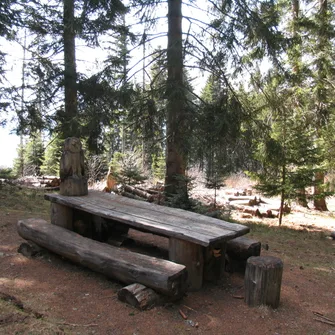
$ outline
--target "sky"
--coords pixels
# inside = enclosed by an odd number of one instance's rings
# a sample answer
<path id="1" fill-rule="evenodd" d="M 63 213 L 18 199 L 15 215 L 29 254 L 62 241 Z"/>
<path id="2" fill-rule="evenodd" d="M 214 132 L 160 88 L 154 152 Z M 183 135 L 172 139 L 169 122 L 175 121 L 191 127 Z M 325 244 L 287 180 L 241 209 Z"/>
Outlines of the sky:
<path id="1" fill-rule="evenodd" d="M 17 149 L 20 141 L 19 137 L 14 134 L 10 134 L 10 132 L 8 128 L 1 128 L 0 126 L 0 168 L 3 167 L 12 167 L 13 160 L 17 157 Z"/>
<path id="2" fill-rule="evenodd" d="M 20 138 L 12 131 L 16 124 L 10 123 L 4 128 L 0 128 L 0 167 L 13 167 L 13 161 L 17 156 L 17 151 L 20 140 Z M 22 47 L 17 44 L 0 41 L 2 51 L 8 54 L 7 61 L 8 72 L 7 77 L 9 84 L 21 85 L 22 69 L 23 51 Z M 78 42 L 76 48 L 76 52 L 78 71 L 83 73 L 87 73 L 94 68 L 104 56 L 100 58 L 95 49 L 82 47 Z M 199 73 L 199 79 L 198 77 L 194 84 L 197 94 L 206 80 Z M 163 48 L 167 42 L 167 38 L 165 37 L 156 42 L 150 47 L 155 48 L 160 44 Z M 190 16 L 194 16 L 193 10 L 185 6 L 183 8 L 183 15 Z M 167 31 L 166 19 L 163 24 L 163 22 L 158 25 L 159 32 Z M 142 48 L 140 47 L 138 51 L 139 55 L 133 59 L 138 59 L 142 57 Z M 183 30 L 187 31 L 188 27 L 186 27 L 187 24 L 184 19 L 183 26 Z M 163 14 L 162 17 L 166 16 L 166 7 Z"/>

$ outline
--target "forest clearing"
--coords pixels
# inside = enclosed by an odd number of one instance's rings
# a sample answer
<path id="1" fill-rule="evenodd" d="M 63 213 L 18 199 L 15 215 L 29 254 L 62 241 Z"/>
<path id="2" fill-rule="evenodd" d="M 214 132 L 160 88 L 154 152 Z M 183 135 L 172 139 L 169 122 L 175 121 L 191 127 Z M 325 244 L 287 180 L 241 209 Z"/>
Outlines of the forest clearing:
<path id="1" fill-rule="evenodd" d="M 18 252 L 18 248 L 23 241 L 17 233 L 16 224 L 19 219 L 37 217 L 49 220 L 49 203 L 43 199 L 44 191 L 11 186 L 2 186 L 0 192 L 1 201 L 0 206 L 1 225 L 0 250 L 0 333 L 7 334 L 197 334 L 253 334 L 261 332 L 267 334 L 335 334 L 335 297 L 333 288 L 335 284 L 335 241 L 329 237 L 331 231 L 335 229 L 335 221 L 332 212 L 324 213 L 309 210 L 297 211 L 295 207 L 290 214 L 285 215 L 282 226 L 278 227 L 278 219 L 261 218 L 241 219 L 241 213 L 236 210 L 229 210 L 230 220 L 248 225 L 251 229 L 250 236 L 263 244 L 261 255 L 269 255 L 281 258 L 284 264 L 284 270 L 280 305 L 277 310 L 265 306 L 250 308 L 244 302 L 243 274 L 227 272 L 222 282 L 217 284 L 207 283 L 199 292 L 189 292 L 181 301 L 164 303 L 146 311 L 140 311 L 117 300 L 117 293 L 124 285 L 66 260 L 54 254 L 45 251 L 34 257 L 26 257 Z M 167 239 L 149 234 L 137 233 L 133 230 L 131 237 L 162 250 L 167 249 Z M 197 189 L 193 190 L 200 197 L 209 197 L 213 190 Z M 220 189 L 218 203 L 223 200 L 220 196 L 235 189 Z M 332 209 L 332 198 L 328 205 Z"/>
<path id="2" fill-rule="evenodd" d="M 0 144 L 6 150 L 0 156 L 0 334 L 100 334 L 141 335 L 208 334 L 335 335 L 335 224 L 335 102 L 334 89 L 335 3 L 327 0 L 258 1 L 192 0 L 4 0 L 0 6 L 0 126 L 18 136 L 17 156 L 10 167 L 2 163 L 9 150 L 10 141 Z M 279 308 L 249 307 L 245 302 L 254 282 L 245 283 L 244 276 L 232 264 L 227 245 L 244 234 L 255 240 L 265 259 L 276 259 L 281 286 Z M 160 300 L 152 309 L 141 311 L 118 300 L 123 284 L 75 263 L 84 264 L 97 248 L 101 252 L 92 267 L 98 271 L 111 265 L 105 259 L 112 260 L 111 273 L 124 284 L 139 276 L 132 266 L 144 263 L 150 271 L 143 271 L 146 282 L 178 297 L 189 287 L 198 288 L 176 301 Z M 62 247 L 57 250 L 62 257 L 43 249 L 32 256 L 23 245 L 27 223 L 40 223 L 40 231 L 48 231 L 45 249 L 63 240 L 76 251 L 66 261 Z M 102 238 L 104 229 L 128 235 L 115 241 L 116 247 L 92 240 L 96 226 Z M 208 263 L 219 273 L 214 283 L 204 281 Z M 177 271 L 164 277 L 163 287 L 156 283 L 156 272 L 163 273 L 170 265 Z M 126 278 L 117 271 L 125 258 L 129 259 Z M 177 272 L 181 285 L 165 285 Z M 146 248 L 157 256 L 157 260 L 138 251 Z M 39 235 L 32 228 L 31 239 Z M 118 250 L 112 256 L 106 250 Z M 279 276 L 269 282 L 277 284 Z"/>

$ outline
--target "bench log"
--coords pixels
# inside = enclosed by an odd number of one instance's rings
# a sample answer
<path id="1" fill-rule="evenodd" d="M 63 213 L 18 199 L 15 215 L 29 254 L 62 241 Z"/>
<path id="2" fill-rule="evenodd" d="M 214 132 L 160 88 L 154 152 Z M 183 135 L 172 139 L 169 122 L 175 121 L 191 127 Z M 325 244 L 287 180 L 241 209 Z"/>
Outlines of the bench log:
<path id="1" fill-rule="evenodd" d="M 261 243 L 258 241 L 242 236 L 243 237 L 238 237 L 231 240 L 227 242 L 226 255 L 227 259 L 226 270 L 232 272 L 237 271 L 241 271 L 241 272 L 245 271 L 247 260 L 249 257 L 256 256 L 260 256 L 261 250 Z"/>
<path id="2" fill-rule="evenodd" d="M 40 219 L 29 219 L 18 221 L 17 229 L 20 236 L 35 243 L 76 263 L 80 264 L 105 275 L 108 277 L 116 279 L 127 284 L 136 283 L 140 283 L 166 295 L 176 298 L 182 297 L 186 289 L 187 271 L 184 265 L 177 264 L 170 261 L 160 259 L 118 248 L 80 236 L 80 235 L 66 229 L 50 224 L 44 220 Z"/>

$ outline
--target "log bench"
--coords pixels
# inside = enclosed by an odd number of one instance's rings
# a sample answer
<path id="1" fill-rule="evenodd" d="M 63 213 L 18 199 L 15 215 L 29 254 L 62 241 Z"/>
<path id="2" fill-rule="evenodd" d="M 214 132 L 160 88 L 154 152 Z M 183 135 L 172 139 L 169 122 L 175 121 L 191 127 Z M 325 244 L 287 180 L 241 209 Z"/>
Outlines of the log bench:
<path id="1" fill-rule="evenodd" d="M 19 235 L 25 239 L 33 242 L 40 246 L 66 258 L 103 274 L 111 278 L 116 279 L 126 284 L 139 283 L 151 288 L 158 292 L 173 298 L 178 298 L 182 297 L 187 288 L 187 271 L 184 265 L 177 264 L 170 261 L 160 259 L 132 252 L 128 250 L 115 247 L 82 236 L 76 233 L 49 223 L 41 219 L 18 220 L 17 228 Z"/>
<path id="2" fill-rule="evenodd" d="M 46 194 L 45 199 L 51 201 L 51 223 L 72 230 L 76 230 L 76 225 L 82 228 L 96 225 L 101 227 L 102 223 L 109 225 L 108 234 L 120 234 L 120 231 L 126 232 L 128 228 L 136 229 L 145 232 L 163 236 L 169 238 L 169 260 L 186 266 L 188 273 L 188 283 L 190 291 L 201 289 L 204 279 L 216 280 L 222 278 L 225 264 L 226 243 L 230 240 L 248 233 L 250 228 L 242 225 L 231 223 L 179 209 L 166 207 L 113 194 L 95 191 L 89 191 L 87 195 L 79 196 L 66 196 L 58 194 Z"/>
<path id="3" fill-rule="evenodd" d="M 231 272 L 239 271 L 243 272 L 245 270 L 248 258 L 254 256 L 260 256 L 261 250 L 261 244 L 259 241 L 251 239 L 245 236 L 241 236 L 231 240 L 227 242 L 227 249 L 226 253 L 227 259 L 227 264 L 226 269 Z"/>

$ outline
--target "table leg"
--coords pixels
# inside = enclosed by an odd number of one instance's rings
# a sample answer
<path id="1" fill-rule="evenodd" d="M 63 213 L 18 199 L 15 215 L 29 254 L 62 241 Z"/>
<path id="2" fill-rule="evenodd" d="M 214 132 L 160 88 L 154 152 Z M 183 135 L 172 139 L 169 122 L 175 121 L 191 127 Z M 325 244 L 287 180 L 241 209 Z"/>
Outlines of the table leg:
<path id="1" fill-rule="evenodd" d="M 53 224 L 67 229 L 73 231 L 73 209 L 63 205 L 55 203 L 51 203 L 51 223 Z"/>
<path id="2" fill-rule="evenodd" d="M 204 248 L 201 246 L 194 243 L 182 240 L 175 238 L 169 238 L 169 260 L 173 261 L 180 264 L 185 265 L 188 271 L 188 278 L 189 290 L 193 291 L 201 289 L 203 281 L 204 261 Z"/>
<path id="3" fill-rule="evenodd" d="M 213 246 L 210 246 L 205 249 L 204 274 L 204 280 L 215 282 L 220 280 L 223 278 L 225 269 L 225 259 L 226 247 L 226 243 L 222 242 Z"/>

